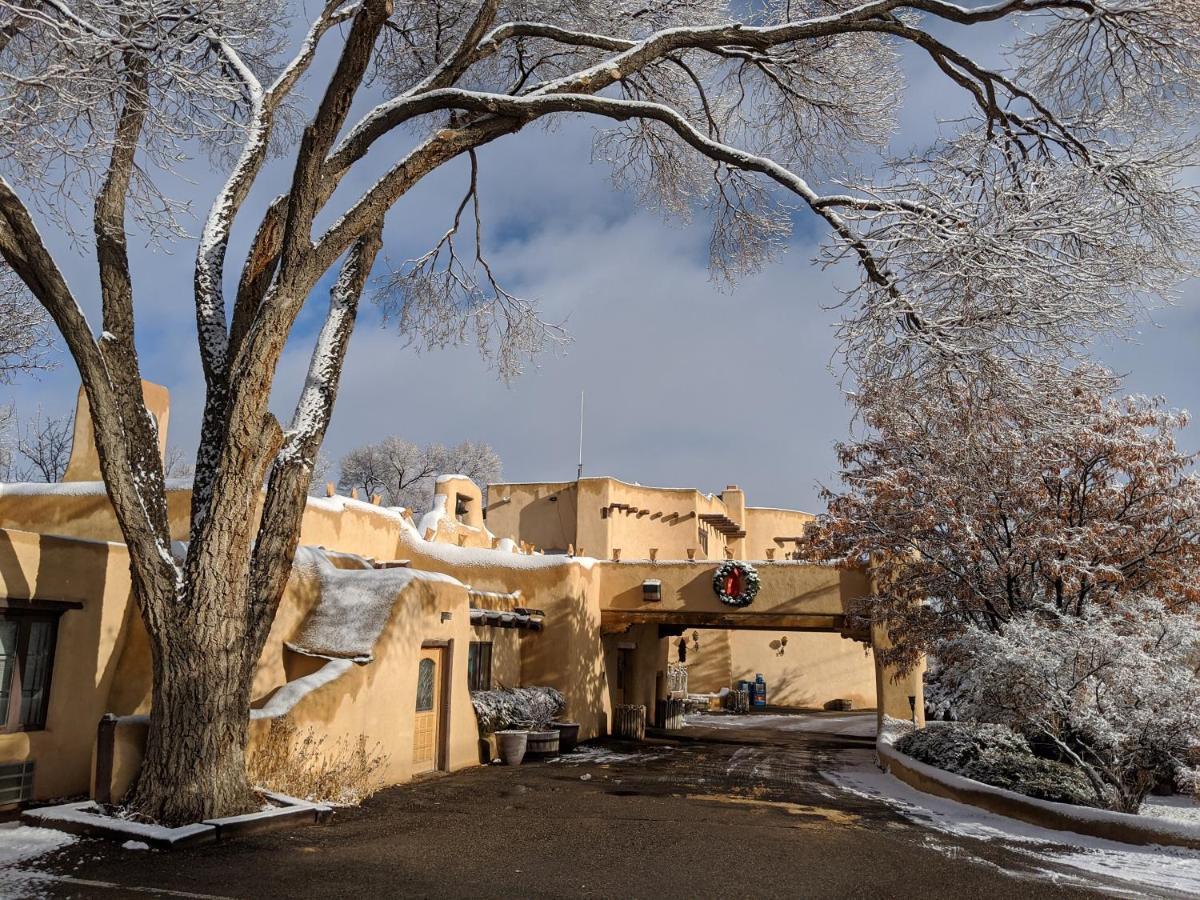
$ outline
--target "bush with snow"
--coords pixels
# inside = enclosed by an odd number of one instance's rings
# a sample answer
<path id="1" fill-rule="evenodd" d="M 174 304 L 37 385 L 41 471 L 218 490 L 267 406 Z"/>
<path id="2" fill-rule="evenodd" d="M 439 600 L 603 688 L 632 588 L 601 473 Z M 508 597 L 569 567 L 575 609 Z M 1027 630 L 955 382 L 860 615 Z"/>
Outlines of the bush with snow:
<path id="1" fill-rule="evenodd" d="M 961 686 L 945 678 L 942 666 L 934 655 L 927 658 L 927 667 L 923 677 L 923 688 L 925 713 L 927 721 L 954 721 L 960 718 L 958 710 Z"/>
<path id="2" fill-rule="evenodd" d="M 1200 627 L 1200 478 L 1194 467 L 1197 457 L 1178 447 L 1175 437 L 1189 419 L 1157 399 L 1114 396 L 1121 380 L 1104 369 L 1046 359 L 1014 373 L 1012 382 L 965 369 L 934 392 L 918 379 L 865 381 L 854 399 L 869 430 L 862 439 L 839 447 L 846 492 L 829 495 L 829 513 L 815 522 L 800 549 L 802 557 L 870 561 L 873 589 L 857 611 L 889 639 L 876 645 L 876 660 L 901 672 L 912 672 L 925 654 L 936 656 L 940 667 L 929 680 L 933 716 L 1005 724 L 1031 739 L 1040 756 L 1054 756 L 1086 775 L 1095 803 L 1134 813 L 1153 785 L 1186 771 L 1200 732 Z"/>
<path id="3" fill-rule="evenodd" d="M 1003 725 L 954 722 L 935 722 L 900 739 L 895 745 L 898 750 L 923 763 L 988 784 L 1039 799 L 1089 806 L 1105 805 L 1098 801 L 1085 774 L 1076 767 L 1059 761 L 1035 756 L 1026 738 Z"/>
<path id="4" fill-rule="evenodd" d="M 1193 781 L 1200 736 L 1200 681 L 1195 670 L 1200 656 L 1200 629 L 1194 615 L 1173 613 L 1162 601 L 1143 597 L 1110 609 L 1094 607 L 1080 616 L 1030 618 L 1009 622 L 1002 634 L 972 627 L 943 647 L 944 677 L 961 685 L 959 712 L 967 718 L 1007 724 L 1070 762 L 1087 777 L 1097 804 L 1136 813 L 1146 795 L 1161 781 Z"/>
<path id="5" fill-rule="evenodd" d="M 507 688 L 502 687 L 494 690 L 471 692 L 471 700 L 477 716 L 480 733 L 485 734 L 511 728 L 531 728 L 544 727 L 560 715 L 565 707 L 565 699 L 559 690 L 549 687 L 529 687 Z"/>

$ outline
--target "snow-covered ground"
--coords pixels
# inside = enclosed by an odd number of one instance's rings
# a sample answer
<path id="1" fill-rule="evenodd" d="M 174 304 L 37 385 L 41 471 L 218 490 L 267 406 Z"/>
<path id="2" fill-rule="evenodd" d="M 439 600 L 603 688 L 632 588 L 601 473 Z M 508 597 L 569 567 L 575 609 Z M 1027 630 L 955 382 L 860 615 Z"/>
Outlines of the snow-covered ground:
<path id="1" fill-rule="evenodd" d="M 15 822 L 0 824 L 0 897 L 28 897 L 38 895 L 37 886 L 45 883 L 47 877 L 29 865 L 37 858 L 66 846 L 76 840 L 73 836 L 56 830 L 26 826 Z"/>
<path id="2" fill-rule="evenodd" d="M 1043 828 L 921 792 L 876 768 L 871 751 L 848 752 L 842 758 L 855 763 L 825 773 L 825 777 L 844 791 L 888 803 L 907 818 L 945 834 L 987 842 L 997 841 L 1048 865 L 1065 866 L 1129 885 L 1131 895 L 1142 896 L 1149 890 L 1200 897 L 1200 851 L 1158 846 L 1137 846 Z M 1061 877 L 1059 873 L 1046 869 L 1048 877 Z M 948 853 L 962 852 L 956 847 L 946 847 Z"/>
<path id="3" fill-rule="evenodd" d="M 1141 815 L 1150 816 L 1192 824 L 1200 824 L 1200 804 L 1194 796 L 1172 795 L 1170 796 L 1151 796 L 1143 804 L 1139 811 Z"/>
<path id="4" fill-rule="evenodd" d="M 686 717 L 686 723 L 713 728 L 746 729 L 769 729 L 783 732 L 835 734 L 860 737 L 876 737 L 876 716 L 874 712 L 863 713 L 835 715 L 816 713 L 763 714 L 745 715 L 717 714 L 693 714 Z"/>
<path id="5" fill-rule="evenodd" d="M 561 763 L 574 765 L 627 763 L 632 762 L 644 763 L 665 757 L 673 748 L 665 746 L 659 746 L 649 750 L 624 753 L 602 746 L 589 744 L 580 744 L 573 751 L 551 759 L 550 763 Z"/>

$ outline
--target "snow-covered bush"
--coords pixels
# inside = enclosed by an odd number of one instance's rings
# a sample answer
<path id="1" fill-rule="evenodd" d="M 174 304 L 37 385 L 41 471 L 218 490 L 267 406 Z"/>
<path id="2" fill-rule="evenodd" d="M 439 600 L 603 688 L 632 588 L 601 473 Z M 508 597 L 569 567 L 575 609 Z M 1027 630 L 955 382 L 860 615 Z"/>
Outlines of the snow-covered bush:
<path id="1" fill-rule="evenodd" d="M 1090 806 L 1100 805 L 1085 774 L 1077 767 L 1061 762 L 1036 756 L 1025 738 L 1004 725 L 949 722 L 935 722 L 900 739 L 895 745 L 897 749 L 919 761 L 987 784 L 1021 793 L 1034 798 Z"/>
<path id="2" fill-rule="evenodd" d="M 927 721 L 954 721 L 960 718 L 958 710 L 961 691 L 960 685 L 944 677 L 943 668 L 935 656 L 929 656 L 927 662 L 927 666 L 923 679 L 924 708 Z"/>
<path id="3" fill-rule="evenodd" d="M 984 755 L 995 753 L 1013 753 L 1031 755 L 1032 751 L 1027 740 L 1006 726 L 982 723 L 929 723 L 926 728 L 914 731 L 897 741 L 897 749 L 921 761 L 946 770 L 957 771 Z"/>
<path id="4" fill-rule="evenodd" d="M 1200 739 L 1200 680 L 1195 672 L 1200 653 L 1200 628 L 1194 615 L 1173 613 L 1161 600 L 1129 597 L 1117 608 L 1093 607 L 1082 615 L 1061 618 L 1035 617 L 1010 621 L 1001 634 L 973 627 L 946 644 L 941 655 L 945 677 L 962 685 L 960 713 L 972 719 L 1004 723 L 1049 747 L 1087 776 L 1097 803 L 1135 813 L 1148 792 L 1162 780 L 1184 781 L 1195 774 L 1193 766 Z"/>
<path id="5" fill-rule="evenodd" d="M 471 698 L 481 734 L 487 734 L 509 728 L 534 728 L 547 726 L 565 709 L 565 699 L 559 691 L 551 687 L 530 687 L 502 688 L 492 690 L 471 692 Z"/>
<path id="6" fill-rule="evenodd" d="M 1095 802 L 1134 812 L 1152 786 L 1189 768 L 1200 727 L 1200 684 L 1196 677 L 1200 596 L 1200 478 L 1193 469 L 1196 457 L 1177 446 L 1176 437 L 1188 416 L 1146 397 L 1116 398 L 1121 379 L 1095 365 L 1062 366 L 1053 358 L 1023 368 L 1010 382 L 965 370 L 934 391 L 919 378 L 862 382 L 855 401 L 869 432 L 839 449 L 846 492 L 829 495 L 829 514 L 818 519 L 799 549 L 804 557 L 870 561 L 873 589 L 857 611 L 888 638 L 875 647 L 876 661 L 911 673 L 925 654 L 938 657 L 939 669 L 928 681 L 932 716 L 1007 724 L 1033 741 L 1037 754 L 1073 765 L 1088 778 Z"/>

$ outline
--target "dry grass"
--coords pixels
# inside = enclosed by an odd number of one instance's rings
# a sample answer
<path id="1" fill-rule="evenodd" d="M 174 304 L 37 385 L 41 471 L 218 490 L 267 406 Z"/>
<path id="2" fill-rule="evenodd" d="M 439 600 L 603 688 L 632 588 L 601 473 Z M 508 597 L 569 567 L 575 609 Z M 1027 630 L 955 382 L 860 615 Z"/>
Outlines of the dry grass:
<path id="1" fill-rule="evenodd" d="M 378 775 L 388 759 L 380 744 L 368 747 L 365 735 L 351 741 L 343 738 L 331 743 L 327 736 L 319 735 L 311 726 L 302 733 L 288 716 L 272 720 L 266 738 L 249 756 L 247 766 L 251 782 L 260 788 L 311 801 L 350 806 L 358 805 L 381 787 Z"/>

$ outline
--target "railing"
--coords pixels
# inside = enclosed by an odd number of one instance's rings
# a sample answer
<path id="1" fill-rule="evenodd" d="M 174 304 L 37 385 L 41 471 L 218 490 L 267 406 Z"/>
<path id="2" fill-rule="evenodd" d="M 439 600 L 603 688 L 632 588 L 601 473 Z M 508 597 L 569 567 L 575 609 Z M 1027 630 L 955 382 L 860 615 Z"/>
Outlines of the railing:
<path id="1" fill-rule="evenodd" d="M 686 697 L 688 688 L 688 675 L 686 666 L 679 663 L 675 663 L 669 662 L 667 671 L 668 687 L 672 695 L 680 694 Z"/>

